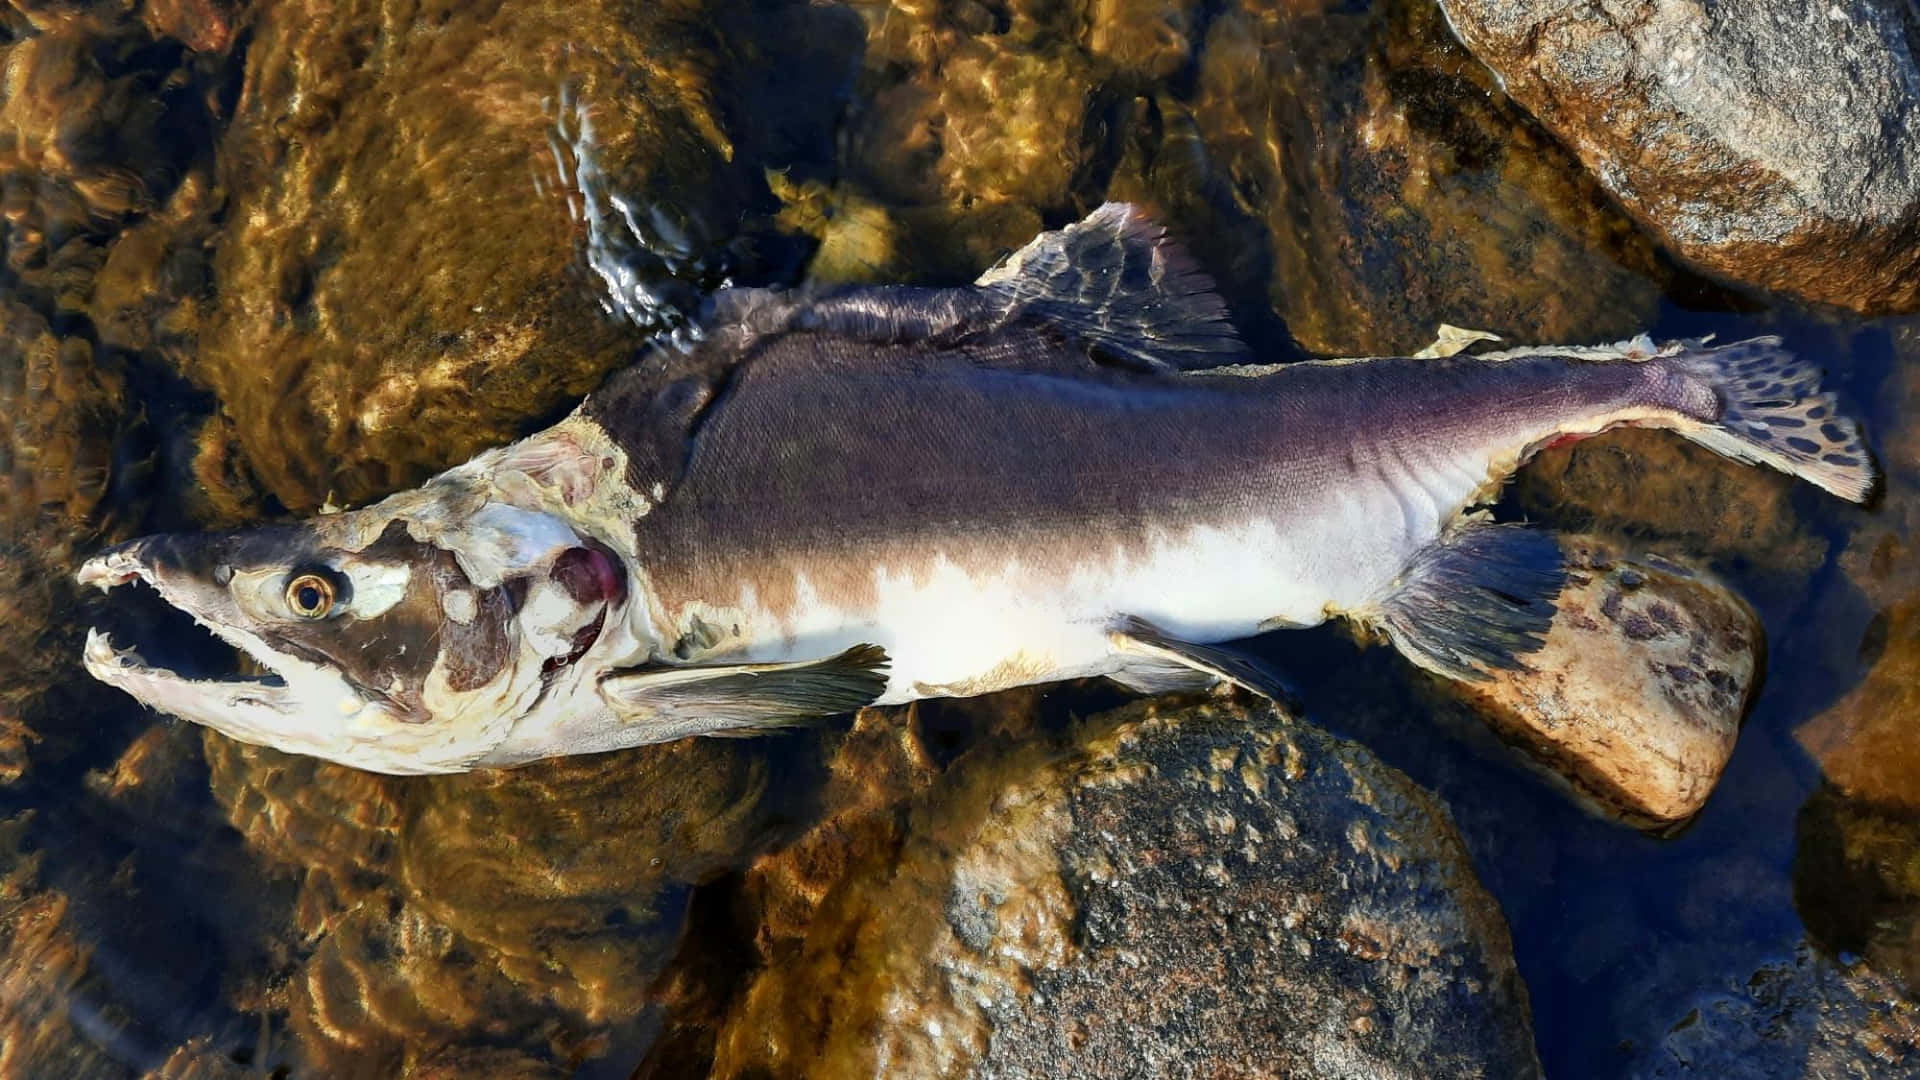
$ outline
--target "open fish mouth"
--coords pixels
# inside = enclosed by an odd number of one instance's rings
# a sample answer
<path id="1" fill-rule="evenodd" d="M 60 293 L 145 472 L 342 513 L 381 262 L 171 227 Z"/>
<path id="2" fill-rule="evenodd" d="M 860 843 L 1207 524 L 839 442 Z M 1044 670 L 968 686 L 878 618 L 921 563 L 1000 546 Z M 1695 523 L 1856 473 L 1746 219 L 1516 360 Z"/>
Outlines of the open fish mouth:
<path id="1" fill-rule="evenodd" d="M 140 541 L 90 558 L 75 575 L 78 582 L 107 592 L 126 587 L 157 596 L 170 614 L 186 616 L 198 630 L 188 630 L 178 617 L 140 619 L 142 643 L 122 647 L 109 632 L 96 626 L 89 629 L 81 660 L 91 676 L 163 711 L 195 717 L 209 708 L 241 709 L 260 708 L 287 714 L 298 710 L 287 680 L 286 661 L 253 635 L 204 617 L 182 593 L 142 555 Z M 174 655 L 194 657 L 193 668 L 217 668 L 219 645 L 225 645 L 229 673 L 196 672 L 192 674 L 174 667 Z M 151 662 L 140 650 L 142 645 L 168 655 L 167 663 Z"/>

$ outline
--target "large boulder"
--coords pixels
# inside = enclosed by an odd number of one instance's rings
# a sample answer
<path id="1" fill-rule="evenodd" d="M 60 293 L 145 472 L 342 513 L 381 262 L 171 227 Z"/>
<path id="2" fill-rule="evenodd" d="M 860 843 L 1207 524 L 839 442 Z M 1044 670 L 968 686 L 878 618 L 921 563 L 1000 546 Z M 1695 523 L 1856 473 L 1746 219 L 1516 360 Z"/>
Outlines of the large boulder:
<path id="1" fill-rule="evenodd" d="M 1501 78 L 1505 90 L 1570 147 L 1609 191 L 1691 263 L 1726 278 L 1870 313 L 1920 308 L 1920 67 L 1914 44 L 1920 20 L 1907 0 L 1780 0 L 1768 3 L 1714 3 L 1701 0 L 1440 0 L 1461 40 Z"/>
<path id="2" fill-rule="evenodd" d="M 875 845 L 866 859 L 844 866 L 814 905 L 799 948 L 759 974 L 720 1033 L 715 1077 L 885 1075 L 894 1077 L 1163 1076 L 1537 1076 L 1526 1001 L 1499 910 L 1477 881 L 1443 807 L 1364 749 L 1272 712 L 1207 705 L 1166 712 L 1149 702 L 1089 721 L 1061 747 L 1036 738 L 965 759 L 914 803 L 899 843 Z M 801 842 L 809 863 L 821 852 Z"/>

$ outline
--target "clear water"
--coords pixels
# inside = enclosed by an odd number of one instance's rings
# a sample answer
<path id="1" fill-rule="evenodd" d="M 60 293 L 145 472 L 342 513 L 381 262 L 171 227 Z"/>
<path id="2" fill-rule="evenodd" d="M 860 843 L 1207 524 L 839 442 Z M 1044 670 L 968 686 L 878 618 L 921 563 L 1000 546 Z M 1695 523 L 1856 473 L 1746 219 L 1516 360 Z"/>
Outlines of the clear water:
<path id="1" fill-rule="evenodd" d="M 1912 973 L 1910 864 L 1864 873 L 1836 821 L 1870 820 L 1900 847 L 1920 807 L 1842 791 L 1796 737 L 1857 688 L 1874 664 L 1906 655 L 1909 384 L 1920 323 L 1858 318 L 1705 282 L 1675 265 L 1474 70 L 1420 6 L 1194 4 L 877 6 L 343 8 L 325 18 L 267 6 L 241 14 L 213 0 L 139 20 L 106 12 L 9 14 L 11 156 L 0 156 L 9 262 L 0 273 L 0 368 L 12 424 L 0 562 L 7 612 L 0 669 L 0 1069 L 16 1075 L 220 1075 L 481 1074 L 547 1067 L 586 1076 L 673 1075 L 701 1064 L 703 1037 L 752 966 L 753 860 L 819 819 L 835 799 L 823 758 L 837 732 L 672 747 L 465 777 L 398 781 L 242 747 L 142 711 L 78 671 L 78 631 L 93 622 L 138 640 L 172 634 L 153 606 L 78 596 L 63 580 L 87 550 L 135 532 L 251 521 L 379 495 L 551 419 L 722 280 L 965 280 L 1002 252 L 1108 196 L 1152 204 L 1219 280 L 1250 343 L 1270 358 L 1413 349 L 1443 320 L 1537 341 L 1782 332 L 1866 420 L 1891 479 L 1879 506 L 1857 511 L 1806 489 L 1764 504 L 1778 519 L 1735 528 L 1751 505 L 1688 505 L 1622 515 L 1634 536 L 1710 562 L 1758 609 L 1768 631 L 1768 675 L 1716 797 L 1684 834 L 1661 840 L 1586 815 L 1419 686 L 1392 657 L 1323 632 L 1266 636 L 1255 647 L 1298 684 L 1310 715 L 1441 793 L 1509 923 L 1549 1076 L 1648 1076 L 1675 1068 L 1674 1033 L 1804 947 L 1837 962 L 1862 949 L 1899 978 Z M 937 766 L 994 724 L 1034 726 L 1118 701 L 1106 687 L 1070 687 L 995 701 L 917 721 Z M 1897 555 L 1870 581 L 1863 553 L 1891 536 Z M 221 663 L 183 638 L 179 662 Z M 1776 1076 L 1804 1067 L 1785 1037 Z"/>

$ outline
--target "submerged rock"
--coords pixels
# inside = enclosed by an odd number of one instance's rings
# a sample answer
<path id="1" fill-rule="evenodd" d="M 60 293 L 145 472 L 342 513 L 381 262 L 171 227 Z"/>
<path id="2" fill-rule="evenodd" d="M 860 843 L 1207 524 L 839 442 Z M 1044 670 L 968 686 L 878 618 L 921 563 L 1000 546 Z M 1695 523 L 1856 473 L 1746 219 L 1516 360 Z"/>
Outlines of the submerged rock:
<path id="1" fill-rule="evenodd" d="M 603 295 L 580 262 L 586 232 L 577 198 L 563 190 L 579 177 L 575 151 L 553 140 L 557 126 L 591 124 L 593 162 L 692 265 L 720 256 L 743 209 L 715 94 L 717 5 L 681 0 L 668 4 L 519 2 L 477 8 L 450 0 L 425 6 L 354 0 L 321 8 L 292 3 L 259 4 L 252 12 L 240 104 L 220 146 L 221 180 L 230 197 L 212 265 L 217 304 L 183 373 L 216 394 L 245 460 L 265 490 L 293 510 L 386 494 L 552 417 L 631 357 L 637 329 L 602 312 Z M 675 268 L 651 264 L 635 274 L 668 281 Z"/>
<path id="2" fill-rule="evenodd" d="M 1620 544 L 1593 537 L 1564 540 L 1570 574 L 1543 648 L 1525 657 L 1521 669 L 1498 672 L 1484 684 L 1460 684 L 1458 690 L 1477 703 L 1495 730 L 1604 813 L 1647 828 L 1668 828 L 1688 820 L 1704 805 L 1732 753 L 1743 716 L 1760 674 L 1763 634 L 1758 617 L 1744 601 L 1703 571 L 1661 558 L 1630 555 Z"/>
<path id="3" fill-rule="evenodd" d="M 1493 80 L 1450 37 L 1430 6 L 1393 0 L 1360 6 L 1241 0 L 1215 6 L 1180 0 L 1111 0 L 1080 6 L 1019 0 L 1005 5 L 859 5 L 868 29 L 862 106 L 850 111 L 836 185 L 789 184 L 787 221 L 824 242 L 814 273 L 828 280 L 967 279 L 1048 224 L 1062 224 L 1107 198 L 1148 205 L 1218 278 L 1244 330 L 1275 359 L 1283 359 L 1278 322 L 1303 350 L 1337 355 L 1410 351 L 1426 343 L 1440 321 L 1480 326 L 1526 341 L 1630 335 L 1653 311 L 1660 266 L 1651 246 L 1569 157 L 1512 104 L 1488 92 Z"/>
<path id="4" fill-rule="evenodd" d="M 1804 579 L 1825 562 L 1829 545 L 1811 526 L 1798 504 L 1807 497 L 1793 478 L 1773 470 L 1739 464 L 1665 431 L 1622 429 L 1542 452 L 1518 473 L 1507 497 L 1525 512 L 1550 521 L 1563 530 L 1625 536 L 1644 543 L 1688 551 L 1712 560 L 1738 559 L 1779 574 Z"/>
<path id="5" fill-rule="evenodd" d="M 1875 969 L 1900 979 L 1910 992 L 1920 987 L 1920 808 L 1891 806 L 1848 795 L 1826 784 L 1802 807 L 1797 820 L 1794 870 L 1794 902 L 1810 938 L 1827 956 L 1859 956 Z"/>
<path id="6" fill-rule="evenodd" d="M 1626 1075 L 1647 1080 L 1692 1077 L 1716 1080 L 1785 1080 L 1802 1077 L 1860 1078 L 1913 1076 L 1920 1071 L 1920 1008 L 1897 983 L 1863 963 L 1836 964 L 1802 947 L 1792 958 L 1770 963 L 1746 975 L 1737 976 L 1658 1036 Z"/>
<path id="7" fill-rule="evenodd" d="M 1853 522 L 1854 531 L 1837 560 L 1855 594 L 1820 614 L 1823 625 L 1819 638 L 1845 692 L 1836 700 L 1827 702 L 1794 732 L 1799 743 L 1818 762 L 1828 781 L 1842 793 L 1895 811 L 1920 812 L 1920 727 L 1912 719 L 1920 714 L 1920 549 L 1914 541 L 1920 520 L 1920 319 L 1910 319 L 1892 327 L 1893 364 L 1878 409 L 1877 450 L 1885 475 L 1882 502 L 1872 515 Z"/>
<path id="8" fill-rule="evenodd" d="M 1868 313 L 1920 308 L 1920 58 L 1914 49 L 1920 18 L 1905 0 L 1786 0 L 1762 4 L 1596 0 L 1560 0 L 1547 4 L 1494 0 L 1440 0 L 1460 39 L 1501 78 L 1503 88 L 1569 146 L 1613 195 L 1692 263 L 1727 278 Z"/>
<path id="9" fill-rule="evenodd" d="M 722 1031 L 712 1072 L 715 1077 L 881 1075 L 903 1077 L 1081 1075 L 1537 1075 L 1524 989 L 1513 966 L 1503 917 L 1476 880 L 1443 808 L 1365 750 L 1273 713 L 1207 705 L 1165 714 L 1149 702 L 1089 721 L 1064 749 L 1033 743 L 968 757 L 912 805 L 902 837 L 844 870 L 814 905 L 797 952 L 755 978 Z"/>
<path id="10" fill-rule="evenodd" d="M 662 999 L 656 983 L 679 947 L 695 887 L 752 858 L 784 809 L 767 795 L 768 767 L 763 745 L 715 740 L 690 740 L 619 754 L 560 759 L 518 769 L 405 781 L 247 746 L 206 735 L 214 790 L 231 819 L 277 877 L 294 879 L 293 930 L 300 954 L 273 1007 L 287 1011 L 294 1040 L 288 1054 L 325 1075 L 459 1075 L 458 1064 L 489 1046 L 500 1064 L 537 1073 L 607 1056 L 632 1064 L 648 1046 Z"/>
<path id="11" fill-rule="evenodd" d="M 1183 209 L 1200 196 L 1215 207 L 1230 202 L 1241 210 L 1202 218 L 1197 233 L 1270 272 L 1260 287 L 1294 339 L 1310 352 L 1337 355 L 1405 353 L 1426 344 L 1439 322 L 1489 329 L 1515 341 L 1562 341 L 1627 336 L 1652 315 L 1660 269 L 1648 245 L 1551 141 L 1497 94 L 1476 63 L 1454 44 L 1430 5 L 1401 2 L 1346 5 L 1247 0 L 1220 8 L 1207 23 L 1191 99 L 1164 93 L 1135 122 L 1165 131 L 1161 143 L 1141 156 L 1145 191 Z"/>

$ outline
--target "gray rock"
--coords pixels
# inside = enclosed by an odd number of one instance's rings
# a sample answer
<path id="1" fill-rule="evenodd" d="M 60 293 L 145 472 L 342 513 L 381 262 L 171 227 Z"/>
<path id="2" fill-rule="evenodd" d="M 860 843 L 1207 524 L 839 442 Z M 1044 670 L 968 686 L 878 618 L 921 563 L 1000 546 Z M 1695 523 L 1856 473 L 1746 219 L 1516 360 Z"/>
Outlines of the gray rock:
<path id="1" fill-rule="evenodd" d="M 1360 747 L 1273 713 L 1206 705 L 1164 714 L 1149 702 L 1089 722 L 1064 753 L 1032 744 L 971 759 L 916 801 L 904 838 L 845 870 L 813 913 L 797 957 L 762 971 L 719 1038 L 713 1076 L 1051 1077 L 1055 1076 L 1524 1077 L 1538 1075 L 1525 989 L 1514 967 L 1504 917 L 1475 878 L 1447 814 L 1433 798 Z"/>
<path id="2" fill-rule="evenodd" d="M 1718 3 L 1699 0 L 1440 0 L 1460 39 L 1503 80 L 1506 90 L 1576 152 L 1606 187 L 1685 258 L 1706 270 L 1743 282 L 1871 313 L 1920 308 L 1920 66 L 1914 56 L 1920 18 L 1907 0 L 1780 0 L 1770 3 Z"/>

